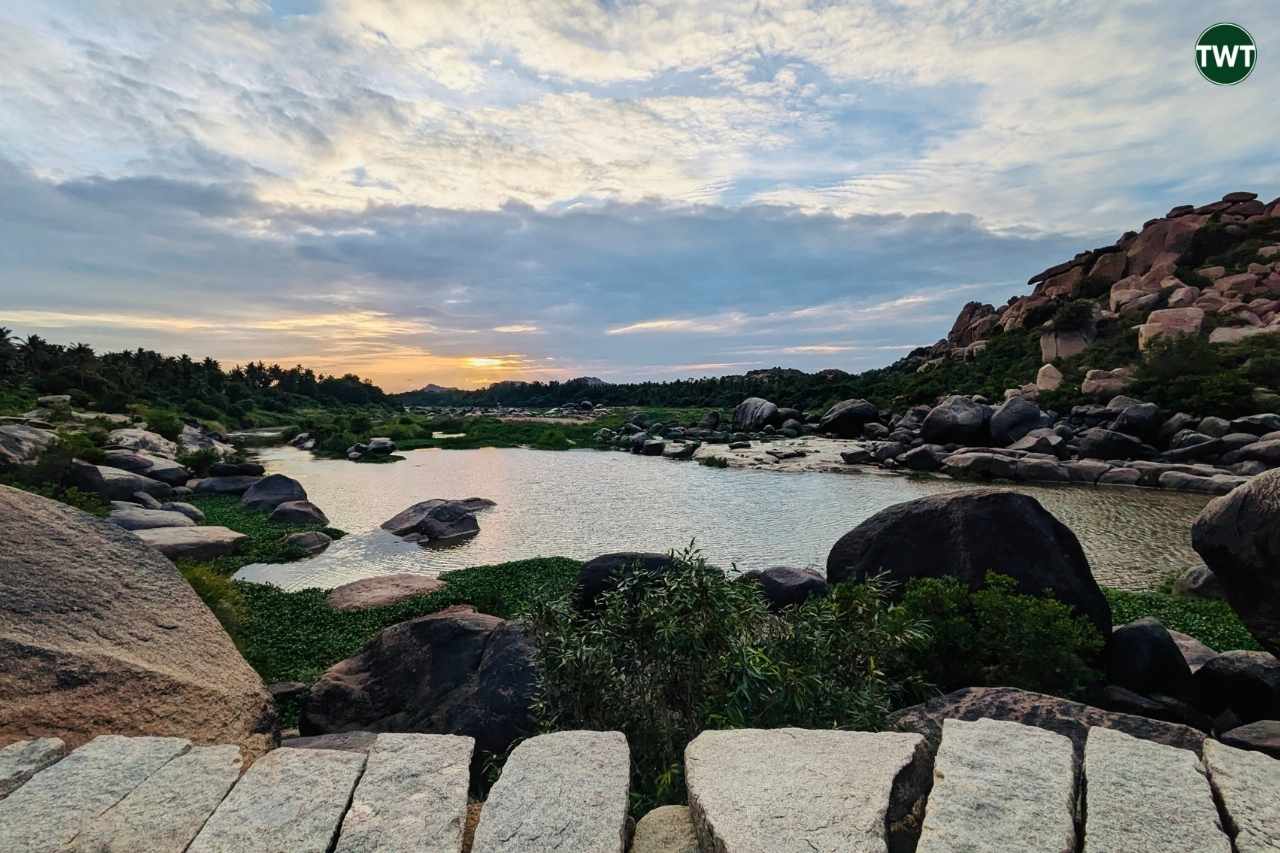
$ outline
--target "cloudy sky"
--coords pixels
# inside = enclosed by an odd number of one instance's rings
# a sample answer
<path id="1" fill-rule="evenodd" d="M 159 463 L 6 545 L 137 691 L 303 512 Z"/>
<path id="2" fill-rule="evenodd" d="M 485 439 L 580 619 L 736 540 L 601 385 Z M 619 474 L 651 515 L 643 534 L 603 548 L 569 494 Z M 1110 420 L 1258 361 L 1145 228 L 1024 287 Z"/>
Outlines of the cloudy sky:
<path id="1" fill-rule="evenodd" d="M 661 378 L 728 373 L 775 365 L 856 370 L 882 365 L 943 335 L 965 300 L 1006 301 L 1036 271 L 1186 202 L 1206 202 L 1236 188 L 1280 195 L 1280 4 L 1261 2 L 1030 0 L 786 0 L 655 2 L 558 0 L 47 0 L 0 5 L 0 326 L 106 349 L 139 346 L 236 362 L 253 358 L 363 373 L 393 391 L 433 382 L 471 387 L 506 378 Z M 1258 42 L 1259 67 L 1241 86 L 1212 87 L 1193 68 L 1195 38 L 1219 19 L 1242 23 Z"/>

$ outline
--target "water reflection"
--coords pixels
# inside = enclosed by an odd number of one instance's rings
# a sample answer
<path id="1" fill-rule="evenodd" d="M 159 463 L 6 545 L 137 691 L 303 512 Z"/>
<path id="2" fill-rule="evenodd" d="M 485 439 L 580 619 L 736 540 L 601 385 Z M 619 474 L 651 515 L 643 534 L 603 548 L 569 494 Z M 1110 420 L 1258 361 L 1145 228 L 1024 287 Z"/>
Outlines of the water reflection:
<path id="1" fill-rule="evenodd" d="M 567 556 L 583 559 L 614 550 L 666 550 L 694 539 L 712 562 L 745 570 L 779 564 L 824 566 L 828 550 L 841 535 L 878 510 L 906 499 L 970 487 L 950 480 L 879 474 L 791 474 L 753 470 L 713 469 L 694 464 L 590 450 L 557 452 L 511 449 L 406 451 L 404 462 L 371 466 L 317 458 L 286 446 L 260 453 L 269 471 L 297 477 L 335 526 L 351 533 L 319 557 L 284 566 L 247 566 L 236 577 L 274 583 L 289 589 L 333 586 L 371 575 L 410 571 L 432 574 L 464 567 L 538 556 Z M 1008 486 L 1037 498 L 1077 534 L 1101 583 L 1132 589 L 1151 588 L 1170 571 L 1198 563 L 1189 543 L 1190 524 L 1208 498 L 1138 489 L 1064 486 Z M 489 497 L 498 505 L 479 514 L 481 534 L 449 549 L 423 549 L 377 529 L 380 523 L 414 502 L 435 497 L 458 498 Z"/>

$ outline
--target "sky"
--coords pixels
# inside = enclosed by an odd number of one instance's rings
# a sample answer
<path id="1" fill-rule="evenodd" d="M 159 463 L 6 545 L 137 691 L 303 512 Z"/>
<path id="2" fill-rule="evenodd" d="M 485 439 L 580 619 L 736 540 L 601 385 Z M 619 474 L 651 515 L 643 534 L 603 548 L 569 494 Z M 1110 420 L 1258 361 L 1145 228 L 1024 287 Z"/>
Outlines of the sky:
<path id="1" fill-rule="evenodd" d="M 388 390 L 593 375 L 610 382 L 736 373 L 767 367 L 871 369 L 943 337 L 964 301 L 1002 302 L 1025 291 L 1028 276 L 1186 202 L 1204 203 L 1239 188 L 1280 196 L 1280 3 L 1093 0 L 782 0 L 667 2 L 556 0 L 44 0 L 0 4 L 0 326 L 106 350 L 141 346 L 235 363 L 258 359 L 368 376 Z M 1201 79 L 1192 61 L 1199 32 L 1223 19 L 1244 25 L 1258 44 L 1258 68 L 1240 85 L 1220 88 Z"/>

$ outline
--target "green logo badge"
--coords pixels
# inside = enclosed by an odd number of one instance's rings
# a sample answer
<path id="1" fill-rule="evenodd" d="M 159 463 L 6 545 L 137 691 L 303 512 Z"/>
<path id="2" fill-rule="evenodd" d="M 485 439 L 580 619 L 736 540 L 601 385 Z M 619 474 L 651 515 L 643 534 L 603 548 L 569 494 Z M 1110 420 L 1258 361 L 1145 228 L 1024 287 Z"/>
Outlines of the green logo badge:
<path id="1" fill-rule="evenodd" d="M 1197 68 L 1204 78 L 1217 85 L 1234 85 L 1248 77 L 1257 63 L 1257 48 L 1251 35 L 1243 28 L 1233 23 L 1218 23 L 1205 30 L 1197 41 L 1195 52 Z"/>

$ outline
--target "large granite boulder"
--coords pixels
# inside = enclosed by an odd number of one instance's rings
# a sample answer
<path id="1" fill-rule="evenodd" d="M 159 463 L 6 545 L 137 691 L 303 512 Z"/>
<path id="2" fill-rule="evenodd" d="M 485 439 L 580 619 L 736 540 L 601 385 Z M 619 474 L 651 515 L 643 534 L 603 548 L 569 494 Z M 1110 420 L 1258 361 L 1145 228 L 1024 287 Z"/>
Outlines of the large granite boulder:
<path id="1" fill-rule="evenodd" d="M 992 442 L 998 446 L 1007 446 L 1019 440 L 1032 430 L 1042 426 L 1044 415 L 1037 404 L 1021 396 L 1014 396 L 995 409 L 991 416 L 989 426 Z"/>
<path id="2" fill-rule="evenodd" d="M 284 502 L 307 501 L 307 494 L 299 481 L 281 474 L 273 474 L 262 478 L 248 488 L 242 495 L 241 505 L 247 509 L 270 512 Z"/>
<path id="3" fill-rule="evenodd" d="M 842 438 L 852 438 L 860 436 L 866 424 L 878 420 L 878 408 L 864 399 L 848 399 L 835 404 L 822 417 L 818 428 L 824 432 L 830 433 Z"/>
<path id="4" fill-rule="evenodd" d="M 1129 460 L 1152 459 L 1157 455 L 1156 450 L 1139 439 L 1124 433 L 1099 427 L 1094 427 L 1083 432 L 1078 438 L 1078 449 L 1080 456 L 1089 458 Z"/>
<path id="5" fill-rule="evenodd" d="M 1090 570 L 1087 559 L 1075 535 L 1030 496 L 1002 490 L 980 489 L 929 496 L 891 506 L 873 515 L 837 541 L 827 559 L 827 580 L 834 584 L 850 580 L 861 581 L 884 572 L 900 587 L 913 578 L 951 576 L 965 582 L 972 590 L 980 587 L 989 571 L 1014 577 L 1022 594 L 1042 594 L 1046 591 L 1092 621 L 1104 638 L 1111 634 L 1110 608 Z"/>
<path id="6" fill-rule="evenodd" d="M 594 605 L 596 598 L 604 592 L 616 588 L 624 577 L 637 572 L 653 576 L 660 575 L 669 569 L 673 563 L 671 556 L 666 554 L 638 552 L 618 552 L 599 556 L 583 564 L 579 572 L 576 590 L 576 603 L 581 608 L 588 608 Z"/>
<path id="7" fill-rule="evenodd" d="M 110 447 L 144 452 L 172 459 L 176 457 L 179 451 L 178 444 L 154 432 L 138 428 L 122 428 L 110 431 L 106 443 Z"/>
<path id="8" fill-rule="evenodd" d="M 1196 519 L 1192 531 L 1192 545 L 1225 589 L 1227 599 L 1262 646 L 1280 656 L 1280 469 L 1257 475 L 1228 494 L 1211 501 Z"/>
<path id="9" fill-rule="evenodd" d="M 0 423 L 0 464 L 33 464 L 43 452 L 58 441 L 56 432 L 23 423 Z"/>
<path id="10" fill-rule="evenodd" d="M 351 731 L 389 731 L 458 734 L 474 737 L 479 751 L 502 753 L 517 739 L 533 733 L 533 721 L 530 710 L 536 676 L 531 642 L 517 624 L 477 612 L 469 606 L 457 606 L 385 628 L 354 656 L 334 665 L 312 686 L 298 724 L 303 735 Z"/>
<path id="11" fill-rule="evenodd" d="M 1223 653 L 1205 662 L 1196 672 L 1195 679 L 1202 695 L 1202 703 L 1207 712 L 1215 716 L 1229 710 L 1240 723 L 1250 723 L 1262 720 L 1280 720 L 1280 659 L 1266 652 L 1258 651 L 1236 650 Z"/>
<path id="12" fill-rule="evenodd" d="M 780 423 L 778 407 L 772 402 L 756 397 L 751 397 L 742 401 L 735 409 L 733 415 L 733 425 L 736 430 L 748 432 L 760 431 L 765 425 Z"/>
<path id="13" fill-rule="evenodd" d="M 922 733 L 935 751 L 941 738 L 943 721 L 947 719 L 974 720 L 982 719 L 1005 720 L 1046 729 L 1068 737 L 1072 742 L 1077 759 L 1082 757 L 1089 727 L 1100 727 L 1120 731 L 1138 738 L 1199 752 L 1205 740 L 1205 734 L 1190 727 L 1128 714 L 1112 712 L 1065 699 L 1009 687 L 974 687 L 965 688 L 895 712 L 888 719 L 889 729 Z"/>
<path id="14" fill-rule="evenodd" d="M 248 540 L 248 536 L 221 526 L 194 526 L 166 527 L 139 529 L 134 530 L 135 536 L 171 560 L 207 560 L 231 554 L 242 544 Z"/>
<path id="15" fill-rule="evenodd" d="M 181 512 L 137 507 L 116 509 L 108 515 L 108 521 L 127 530 L 137 530 L 170 527 L 190 527 L 195 525 L 195 521 Z"/>
<path id="16" fill-rule="evenodd" d="M 1158 620 L 1148 617 L 1117 627 L 1109 640 L 1107 650 L 1108 663 L 1107 672 L 1109 683 L 1146 695 L 1157 694 L 1188 700 L 1192 698 L 1194 691 L 1190 666 L 1177 642 Z"/>
<path id="17" fill-rule="evenodd" d="M 391 605 L 407 599 L 429 594 L 444 588 L 447 584 L 438 578 L 416 573 L 395 573 L 360 579 L 334 588 L 328 593 L 326 600 L 329 606 L 336 610 L 357 610 Z"/>
<path id="18" fill-rule="evenodd" d="M 947 398 L 928 413 L 921 426 L 921 436 L 928 443 L 973 445 L 985 443 L 988 436 L 988 426 L 992 411 L 989 405 L 976 402 L 967 396 L 954 395 Z"/>
<path id="19" fill-rule="evenodd" d="M 132 501 L 136 492 L 142 492 L 155 498 L 168 498 L 172 493 L 172 486 L 142 475 L 106 466 L 99 466 L 78 460 L 73 460 L 68 471 L 68 476 L 71 483 L 80 489 L 95 493 L 109 500 Z"/>
<path id="20" fill-rule="evenodd" d="M 477 499 L 458 501 L 433 499 L 415 504 L 383 523 L 381 527 L 398 536 L 415 541 L 445 541 L 463 538 L 477 534 L 480 528 L 475 513 L 480 506 Z"/>
<path id="21" fill-rule="evenodd" d="M 168 484 L 172 486 L 183 485 L 192 476 L 188 469 L 171 459 L 141 451 L 119 449 L 105 450 L 103 464 L 107 466 L 139 474 Z"/>
<path id="22" fill-rule="evenodd" d="M 812 569 L 783 566 L 776 566 L 760 570 L 748 571 L 739 576 L 739 581 L 754 583 L 758 585 L 771 610 L 779 611 L 789 606 L 802 604 L 811 597 L 821 597 L 828 594 L 829 586 L 822 574 Z"/>
<path id="23" fill-rule="evenodd" d="M 234 476 L 213 476 L 199 479 L 193 489 L 196 494 L 207 495 L 242 495 L 262 478 L 255 475 L 236 475 Z"/>
<path id="24" fill-rule="evenodd" d="M 317 524 L 328 525 L 328 518 L 319 507 L 307 500 L 281 502 L 273 509 L 269 517 L 269 521 L 291 524 Z"/>
<path id="25" fill-rule="evenodd" d="M 170 562 L 119 527 L 59 503 L 0 486 L 0 661 L 0 742 L 55 735 L 74 748 L 101 733 L 177 736 L 203 743 L 238 743 L 254 756 L 271 747 L 275 722 L 274 706 L 259 677 L 243 659 L 218 622 Z"/>

